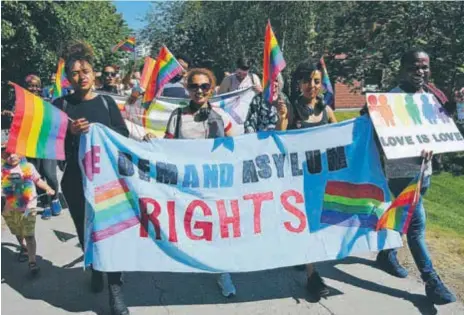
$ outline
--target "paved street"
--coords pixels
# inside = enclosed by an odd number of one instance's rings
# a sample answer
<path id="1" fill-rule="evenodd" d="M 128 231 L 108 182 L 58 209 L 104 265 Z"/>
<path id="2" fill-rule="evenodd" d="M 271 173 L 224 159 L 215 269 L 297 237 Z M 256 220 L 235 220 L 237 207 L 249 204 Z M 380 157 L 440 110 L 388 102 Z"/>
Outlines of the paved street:
<path id="1" fill-rule="evenodd" d="M 270 314 L 312 314 L 317 315 L 382 314 L 464 314 L 464 306 L 460 303 L 436 308 L 425 300 L 423 285 L 416 278 L 396 279 L 373 267 L 373 256 L 347 259 L 338 263 L 325 263 L 319 265 L 321 273 L 335 292 L 333 296 L 318 302 L 309 300 L 305 291 L 305 273 L 291 268 L 233 275 L 238 292 L 236 298 L 226 299 L 221 296 L 215 282 L 215 275 L 202 274 L 138 273 L 126 274 L 124 290 L 127 302 L 132 314 Z M 5 226 L 2 227 L 2 286 L 2 314 L 9 315 L 23 314 L 42 315 L 69 314 L 108 314 L 108 298 L 106 292 L 94 295 L 88 291 L 90 274 L 82 270 L 81 253 L 69 213 L 65 210 L 62 215 L 49 221 L 37 220 L 38 262 L 42 268 L 41 276 L 35 280 L 27 279 L 27 263 L 18 264 L 16 242 Z"/>

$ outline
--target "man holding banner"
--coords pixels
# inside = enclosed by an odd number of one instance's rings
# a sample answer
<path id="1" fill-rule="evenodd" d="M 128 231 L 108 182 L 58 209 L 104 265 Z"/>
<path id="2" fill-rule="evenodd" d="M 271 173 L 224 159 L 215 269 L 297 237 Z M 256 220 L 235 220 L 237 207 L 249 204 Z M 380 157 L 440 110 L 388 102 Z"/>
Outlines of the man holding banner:
<path id="1" fill-rule="evenodd" d="M 426 215 L 421 197 L 411 220 L 410 228 L 407 233 L 407 240 L 412 255 L 426 285 L 425 289 L 427 297 L 435 304 L 439 305 L 451 303 L 456 301 L 456 297 L 443 283 L 434 268 L 425 240 Z M 427 53 L 421 50 L 412 50 L 402 55 L 400 67 L 400 84 L 389 93 L 432 93 L 443 106 L 449 101 L 444 94 L 429 82 L 430 74 L 430 59 Z M 384 160 L 385 174 L 389 181 L 390 190 L 396 197 L 403 190 L 420 171 L 422 158 L 400 158 L 402 159 Z M 408 274 L 407 270 L 398 262 L 396 248 L 379 252 L 377 262 L 382 269 L 395 276 L 405 278 Z M 424 195 L 430 184 L 430 179 L 432 172 L 431 160 L 432 151 L 423 153 L 426 165 L 420 194 Z M 411 97 L 410 102 L 403 105 L 394 104 L 396 106 L 405 106 L 407 111 L 409 106 L 414 102 Z M 379 98 L 380 103 L 384 102 Z"/>

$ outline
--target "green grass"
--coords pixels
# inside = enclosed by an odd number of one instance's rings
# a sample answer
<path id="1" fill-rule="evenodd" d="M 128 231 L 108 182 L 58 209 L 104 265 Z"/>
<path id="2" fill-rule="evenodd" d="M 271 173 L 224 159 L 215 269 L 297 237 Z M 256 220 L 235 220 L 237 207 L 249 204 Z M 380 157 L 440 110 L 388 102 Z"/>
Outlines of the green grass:
<path id="1" fill-rule="evenodd" d="M 335 111 L 335 115 L 337 119 L 338 123 L 339 122 L 353 118 L 358 117 L 359 115 L 359 109 L 352 111 Z"/>
<path id="2" fill-rule="evenodd" d="M 424 204 L 427 216 L 427 224 L 431 229 L 453 234 L 457 234 L 460 238 L 464 238 L 464 176 L 454 176 L 449 173 L 440 173 L 442 174 L 432 176 L 432 184 L 424 198 L 425 199 Z"/>

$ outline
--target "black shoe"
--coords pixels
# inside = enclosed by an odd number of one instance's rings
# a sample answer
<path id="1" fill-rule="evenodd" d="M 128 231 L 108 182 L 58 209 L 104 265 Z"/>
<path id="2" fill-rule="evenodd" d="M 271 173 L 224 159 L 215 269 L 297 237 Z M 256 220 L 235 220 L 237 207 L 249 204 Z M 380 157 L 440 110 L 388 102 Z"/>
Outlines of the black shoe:
<path id="1" fill-rule="evenodd" d="M 425 289 L 427 298 L 435 305 L 443 305 L 451 303 L 456 302 L 456 297 L 444 284 L 437 275 L 426 282 Z"/>
<path id="2" fill-rule="evenodd" d="M 307 281 L 307 289 L 310 294 L 318 298 L 326 296 L 330 294 L 330 290 L 329 289 L 326 285 L 323 280 L 318 273 L 318 272 L 314 271 Z"/>
<path id="3" fill-rule="evenodd" d="M 109 294 L 109 302 L 111 313 L 113 315 L 129 315 L 130 313 L 124 301 L 121 284 L 110 284 L 109 286 L 108 284 Z"/>
<path id="4" fill-rule="evenodd" d="M 392 250 L 383 250 L 378 253 L 376 261 L 379 268 L 392 275 L 399 278 L 405 278 L 408 276 L 408 272 L 398 261 L 397 256 L 397 252 Z"/>
<path id="5" fill-rule="evenodd" d="M 99 293 L 103 291 L 103 273 L 99 271 L 92 269 L 91 270 L 92 274 L 91 275 L 91 288 L 92 292 L 97 293 Z"/>

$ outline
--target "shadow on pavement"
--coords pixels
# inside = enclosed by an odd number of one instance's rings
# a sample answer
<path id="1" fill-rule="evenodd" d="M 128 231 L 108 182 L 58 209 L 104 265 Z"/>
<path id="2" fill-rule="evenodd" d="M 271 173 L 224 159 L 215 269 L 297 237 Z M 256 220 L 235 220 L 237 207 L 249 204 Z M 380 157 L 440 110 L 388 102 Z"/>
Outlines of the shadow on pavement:
<path id="1" fill-rule="evenodd" d="M 210 274 L 158 273 L 143 273 L 139 272 L 127 273 L 125 277 L 124 293 L 126 302 L 129 307 L 139 306 L 174 305 L 219 304 L 236 303 L 285 298 L 293 298 L 297 304 L 302 300 L 313 302 L 319 302 L 309 297 L 306 291 L 306 279 L 304 271 L 298 271 L 293 268 L 282 268 L 278 269 L 248 273 L 233 274 L 233 279 L 237 289 L 237 296 L 230 299 L 222 297 L 216 283 L 217 276 Z M 81 257 L 75 259 L 64 266 L 57 266 L 38 255 L 37 260 L 41 270 L 41 275 L 35 280 L 28 279 L 27 272 L 27 263 L 17 263 L 17 245 L 9 243 L 2 243 L 2 270 L 3 282 L 28 299 L 41 300 L 57 308 L 70 312 L 94 312 L 98 314 L 105 314 L 108 310 L 108 296 L 106 292 L 98 294 L 92 294 L 89 289 L 90 279 L 90 273 L 83 271 L 81 267 L 70 268 L 80 261 Z M 360 264 L 372 266 L 372 261 L 360 258 L 348 258 L 341 261 L 318 264 L 318 269 L 323 277 L 347 283 L 358 287 L 392 296 L 409 301 L 424 315 L 436 314 L 436 309 L 428 303 L 424 296 L 388 287 L 352 276 L 336 268 L 336 264 Z M 332 288 L 332 296 L 342 294 L 338 289 Z"/>

